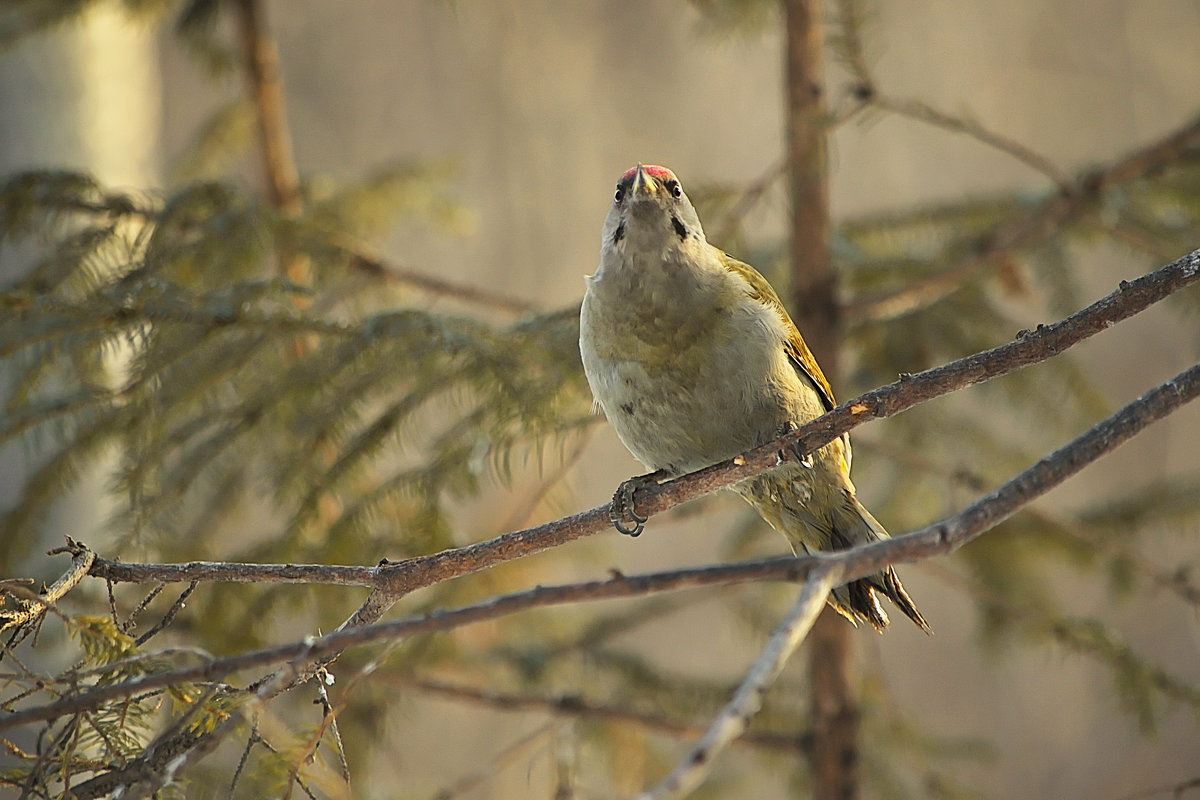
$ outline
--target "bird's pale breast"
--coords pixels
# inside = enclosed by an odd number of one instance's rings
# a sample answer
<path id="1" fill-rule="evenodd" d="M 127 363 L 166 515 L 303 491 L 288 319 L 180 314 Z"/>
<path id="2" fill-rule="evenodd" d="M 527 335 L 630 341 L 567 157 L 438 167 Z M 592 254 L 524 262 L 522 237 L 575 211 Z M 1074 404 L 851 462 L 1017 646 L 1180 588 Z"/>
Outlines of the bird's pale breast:
<path id="1" fill-rule="evenodd" d="M 804 396 L 819 405 L 814 392 L 805 392 L 781 345 L 787 333 L 776 312 L 748 295 L 740 284 L 724 275 L 655 275 L 653 270 L 613 270 L 590 280 L 581 316 L 581 353 L 592 391 L 625 446 L 648 467 L 681 474 L 714 463 L 774 438 L 787 423 L 814 417 L 821 409 L 803 410 Z"/>

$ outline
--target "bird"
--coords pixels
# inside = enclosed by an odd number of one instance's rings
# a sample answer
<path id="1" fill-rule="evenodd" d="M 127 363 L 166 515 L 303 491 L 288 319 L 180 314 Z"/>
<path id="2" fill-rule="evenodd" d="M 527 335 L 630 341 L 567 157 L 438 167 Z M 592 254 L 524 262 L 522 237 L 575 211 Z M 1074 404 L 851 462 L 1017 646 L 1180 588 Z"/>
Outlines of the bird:
<path id="1" fill-rule="evenodd" d="M 602 230 L 600 261 L 595 273 L 585 277 L 585 295 L 581 305 L 579 346 L 583 367 L 593 398 L 629 452 L 652 471 L 622 483 L 610 507 L 610 517 L 619 531 L 638 536 L 646 520 L 634 512 L 632 498 L 637 488 L 698 470 L 763 444 L 837 406 L 831 386 L 770 283 L 757 270 L 708 243 L 696 210 L 675 174 L 663 166 L 638 164 L 620 176 Z M 889 534 L 859 500 L 850 478 L 851 448 L 846 434 L 808 454 L 731 486 L 770 526 L 784 534 L 795 552 L 838 550 L 887 538 Z M 834 589 L 827 602 L 853 623 L 864 622 L 882 633 L 890 621 L 879 597 L 885 597 L 926 633 L 932 631 L 891 567 Z"/>

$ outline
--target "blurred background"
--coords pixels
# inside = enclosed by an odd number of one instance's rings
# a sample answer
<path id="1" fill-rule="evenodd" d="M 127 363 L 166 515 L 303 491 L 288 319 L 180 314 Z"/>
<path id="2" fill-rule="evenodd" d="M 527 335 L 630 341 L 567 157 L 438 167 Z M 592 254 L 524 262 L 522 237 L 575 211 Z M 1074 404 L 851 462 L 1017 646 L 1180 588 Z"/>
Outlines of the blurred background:
<path id="1" fill-rule="evenodd" d="M 196 309 L 276 268 L 316 288 L 293 311 L 359 326 L 396 307 L 451 321 L 427 336 L 349 355 L 320 340 L 299 357 L 282 347 L 221 367 L 242 344 L 205 339 L 191 362 L 192 328 L 146 341 L 183 365 L 156 368 L 134 336 L 75 331 L 5 367 L 8 421 L 79 378 L 30 379 L 28 366 L 105 350 L 110 375 L 155 370 L 168 390 L 173 367 L 224 375 L 184 397 L 147 394 L 155 426 L 123 418 L 106 444 L 72 465 L 70 481 L 46 471 L 99 417 L 56 419 L 3 444 L 4 574 L 55 578 L 62 566 L 40 554 L 68 533 L 126 561 L 249 560 L 369 564 L 466 544 L 604 503 L 621 480 L 642 471 L 604 423 L 590 419 L 573 349 L 573 320 L 617 176 L 639 161 L 673 168 L 696 201 L 711 241 L 762 270 L 786 295 L 789 271 L 782 16 L 771 1 L 264 2 L 261 21 L 275 42 L 299 184 L 295 208 L 271 203 L 239 49 L 237 3 L 22 3 L 0 12 L 0 173 L 71 169 L 94 176 L 97 193 L 188 215 L 188 246 L 212 236 L 218 250 L 177 254 L 140 228 L 60 270 L 85 272 L 69 296 L 86 310 L 94 288 L 149 254 Z M 847 310 L 839 398 L 1008 340 L 1020 329 L 1052 321 L 1193 248 L 1200 207 L 1200 6 L 1189 0 L 1015 0 L 1002 4 L 914 0 L 823 7 L 832 252 Z M 903 579 L 937 633 L 931 639 L 900 620 L 885 636 L 853 631 L 864 797 L 1142 798 L 1200 780 L 1200 590 L 1188 570 L 1200 553 L 1200 409 L 1185 408 L 953 557 L 902 568 Z M 545 610 L 406 642 L 360 683 L 346 680 L 374 654 L 350 654 L 335 668 L 354 797 L 605 797 L 631 794 L 660 777 L 696 734 L 657 729 L 636 716 L 702 724 L 728 696 L 794 594 L 793 587 L 752 585 Z M 1066 357 L 855 430 L 855 481 L 866 504 L 896 534 L 951 513 L 1200 356 L 1200 301 L 1192 290 L 1078 346 Z M 412 595 L 392 615 L 463 603 L 528 586 L 784 553 L 786 545 L 734 497 L 710 497 L 652 521 L 638 540 L 608 533 Z M 362 589 L 201 585 L 166 636 L 223 654 L 335 628 L 364 598 Z M 254 374 L 285 374 L 293 357 L 334 392 L 281 389 L 277 420 L 216 459 L 175 429 L 254 397 Z M 810 792 L 803 756 L 751 744 L 727 752 L 699 797 L 789 798 Z M 6 292 L 63 254 L 61 227 L 16 235 L 14 222 L 0 251 Z M 808 704 L 803 647 L 768 698 L 760 730 L 803 732 Z M 872 316 L 870 303 L 972 258 L 987 262 L 935 300 Z M 223 797 L 248 734 L 240 732 L 194 769 L 182 797 Z M 1079 211 L 1001 247 L 991 238 L 1037 216 L 1091 173 L 1108 175 Z M 398 274 L 428 276 L 500 296 L 485 303 L 412 280 L 379 280 L 340 250 L 343 234 Z M 277 702 L 279 764 L 317 724 L 310 693 Z M 533 365 L 557 376 L 501 396 L 455 372 L 456 387 L 426 388 L 452 369 L 499 375 Z M 278 796 L 290 775 L 263 750 L 234 795 Z M 436 396 L 367 444 L 362 437 L 393 405 L 422 392 Z M 308 779 L 315 796 L 340 796 L 330 742 Z M 63 601 L 71 613 L 105 614 L 104 586 L 94 580 Z M 555 713 L 552 700 L 565 695 L 628 714 Z M 48 626 L 38 657 L 68 664 L 72 651 Z M 485 342 L 464 366 L 431 342 Z M 329 378 L 337 361 L 362 360 L 358 382 Z M 128 612 L 151 587 L 118 586 L 117 605 Z M 1125 162 L 1188 130 L 1171 152 Z M 30 318 L 11 318 L 6 334 L 33 337 Z M 469 441 L 445 433 L 466 418 L 478 427 Z M 508 693 L 526 704 L 472 696 L 466 688 Z M 429 346 L 414 363 L 405 359 L 414 340 Z M 292 468 L 302 450 L 324 465 Z M 308 272 L 285 269 L 300 251 Z M 178 586 L 149 606 L 163 612 Z"/>

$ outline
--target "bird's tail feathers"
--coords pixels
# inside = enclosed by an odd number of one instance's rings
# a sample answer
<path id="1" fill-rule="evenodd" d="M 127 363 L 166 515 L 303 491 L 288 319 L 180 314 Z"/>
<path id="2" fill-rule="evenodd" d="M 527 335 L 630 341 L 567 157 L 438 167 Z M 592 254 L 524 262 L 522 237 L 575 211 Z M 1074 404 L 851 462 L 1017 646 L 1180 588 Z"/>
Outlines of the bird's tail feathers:
<path id="1" fill-rule="evenodd" d="M 885 596 L 912 621 L 928 634 L 932 630 L 904 588 L 893 568 L 889 566 L 882 571 L 833 589 L 828 602 L 840 613 L 852 622 L 865 622 L 881 633 L 888 625 L 890 621 L 879 600 L 880 593 Z M 832 516 L 831 549 L 836 550 L 888 538 L 887 532 L 851 491 L 847 491 L 845 504 Z"/>

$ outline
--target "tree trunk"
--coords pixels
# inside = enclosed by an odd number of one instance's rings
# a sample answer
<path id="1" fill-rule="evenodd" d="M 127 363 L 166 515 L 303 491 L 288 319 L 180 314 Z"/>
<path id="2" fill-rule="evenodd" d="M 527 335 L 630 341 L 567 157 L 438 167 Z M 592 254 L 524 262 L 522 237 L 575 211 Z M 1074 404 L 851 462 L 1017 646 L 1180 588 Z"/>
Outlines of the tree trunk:
<path id="1" fill-rule="evenodd" d="M 151 187 L 159 184 L 159 147 L 161 103 L 156 39 L 153 30 L 134 21 L 116 4 L 93 4 L 79 14 L 77 21 L 21 39 L 2 55 L 0 73 L 0 176 L 31 169 L 72 170 L 87 172 L 105 185 Z M 98 535 L 111 509 L 106 488 L 111 458 L 85 469 L 70 491 L 54 501 L 42 541 L 34 542 L 28 533 L 0 533 L 13 538 L 0 544 L 0 565 L 19 554 L 61 545 L 65 533 L 99 547 Z M 17 501 L 27 482 L 54 449 L 52 438 L 31 437 L 0 444 L 0 513 Z M 14 282 L 36 264 L 40 252 L 36 244 L 0 242 L 0 285 Z M 120 373 L 125 353 L 116 348 L 105 362 L 111 376 Z M 0 366 L 0 395 L 4 394 L 18 360 Z"/>
<path id="2" fill-rule="evenodd" d="M 821 0 L 784 0 L 786 42 L 785 47 L 786 137 L 791 189 L 791 239 L 792 309 L 802 333 L 833 387 L 839 387 L 840 309 L 836 293 L 836 278 L 829 256 L 829 216 L 826 143 L 826 111 L 823 92 Z M 852 677 L 855 671 L 851 626 L 826 607 L 809 636 L 812 743 L 809 758 L 815 800 L 851 800 L 858 797 L 858 707 Z"/>

